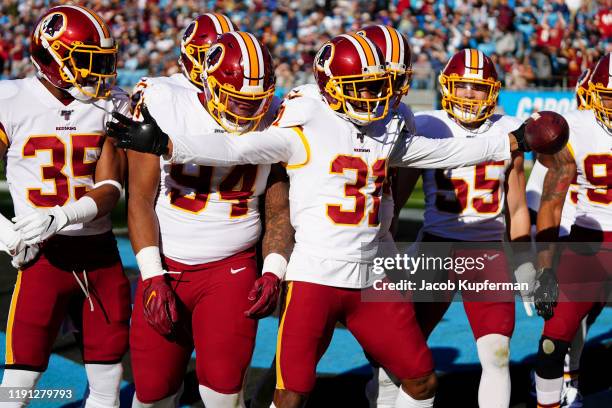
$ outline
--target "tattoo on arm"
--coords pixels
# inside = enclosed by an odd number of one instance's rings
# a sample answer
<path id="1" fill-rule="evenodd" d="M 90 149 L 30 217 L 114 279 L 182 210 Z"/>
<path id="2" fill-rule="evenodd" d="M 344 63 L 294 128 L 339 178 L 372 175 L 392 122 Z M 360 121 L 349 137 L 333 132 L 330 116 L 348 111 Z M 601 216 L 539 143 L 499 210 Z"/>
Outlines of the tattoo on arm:
<path id="1" fill-rule="evenodd" d="M 294 230 L 290 222 L 289 199 L 289 184 L 286 172 L 280 165 L 273 165 L 271 171 L 268 182 L 268 186 L 265 197 L 265 232 L 262 244 L 262 249 L 264 258 L 271 253 L 277 253 L 289 260 L 294 244 Z"/>

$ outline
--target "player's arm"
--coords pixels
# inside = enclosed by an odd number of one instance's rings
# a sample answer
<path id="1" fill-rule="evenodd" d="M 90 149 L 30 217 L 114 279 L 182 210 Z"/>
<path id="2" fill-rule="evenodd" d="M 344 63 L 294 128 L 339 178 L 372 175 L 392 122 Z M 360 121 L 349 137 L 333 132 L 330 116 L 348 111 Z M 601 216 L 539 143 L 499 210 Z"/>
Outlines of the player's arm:
<path id="1" fill-rule="evenodd" d="M 392 181 L 392 192 L 394 200 L 394 217 L 390 228 L 392 236 L 395 237 L 397 233 L 400 212 L 405 205 L 408 199 L 412 193 L 417 182 L 422 173 L 422 169 L 404 168 L 399 168 L 396 175 Z"/>
<path id="2" fill-rule="evenodd" d="M 507 137 L 475 138 L 450 138 L 436 139 L 415 135 L 408 135 L 398 145 L 392 154 L 390 160 L 390 166 L 421 168 L 454 168 L 474 165 L 483 161 L 502 161 L 511 159 L 511 152 L 519 150 L 520 144 L 514 134 L 510 133 Z"/>
<path id="3" fill-rule="evenodd" d="M 554 242 L 557 241 L 563 206 L 568 190 L 577 171 L 575 161 L 569 149 L 567 147 L 553 155 L 539 155 L 538 160 L 548 168 L 544 181 L 542 195 L 536 225 L 536 240 L 538 244 L 538 280 L 536 284 L 534 297 L 535 305 L 539 315 L 547 319 L 552 318 L 558 295 L 558 283 L 553 268 L 553 260 L 555 248 Z"/>
<path id="4" fill-rule="evenodd" d="M 211 133 L 189 138 L 173 135 L 172 139 L 160 129 L 155 120 L 144 104 L 141 111 L 143 122 L 134 121 L 118 113 L 112 114 L 119 122 L 109 122 L 107 126 L 109 135 L 116 139 L 117 146 L 138 151 L 170 156 L 170 161 L 174 163 L 191 163 L 210 166 L 230 166 L 244 164 L 272 164 L 280 162 L 289 162 L 297 155 L 305 156 L 306 152 L 302 131 L 298 126 L 290 127 L 281 127 L 273 126 L 263 131 L 250 132 L 236 137 L 228 137 L 227 133 Z"/>
<path id="5" fill-rule="evenodd" d="M 166 272 L 162 265 L 159 247 L 159 226 L 157 216 L 155 212 L 155 205 L 160 179 L 159 157 L 152 155 L 129 151 L 128 156 L 129 176 L 128 225 L 129 236 L 142 278 L 143 294 L 142 298 L 136 301 L 143 301 L 143 309 L 145 319 L 151 327 L 163 336 L 172 336 L 179 318 L 175 295 L 167 280 Z"/>
<path id="6" fill-rule="evenodd" d="M 514 153 L 512 163 L 507 173 L 506 182 L 506 199 L 508 236 L 512 242 L 530 242 L 530 230 L 529 213 L 526 200 L 526 183 L 524 169 L 524 158 L 522 153 Z"/>
<path id="7" fill-rule="evenodd" d="M 254 305 L 245 313 L 249 318 L 262 318 L 267 316 L 275 310 L 280 292 L 280 283 L 286 273 L 287 263 L 294 246 L 294 231 L 290 222 L 289 201 L 289 182 L 286 172 L 282 166 L 273 164 L 268 180 L 268 184 L 265 197 L 265 232 L 263 237 L 262 248 L 264 260 L 262 275 L 255 283 L 249 295 L 249 300 L 256 301 Z"/>
<path id="8" fill-rule="evenodd" d="M 513 252 L 514 275 L 517 283 L 527 283 L 527 290 L 520 290 L 521 296 L 526 306 L 526 310 L 529 316 L 533 314 L 531 306 L 536 277 L 536 271 L 532 254 L 530 240 L 530 221 L 525 192 L 526 184 L 524 170 L 524 158 L 522 154 L 515 153 L 510 167 L 507 172 L 505 184 L 506 198 L 505 208 L 506 224 L 508 236 L 510 240 L 514 244 L 512 248 Z"/>

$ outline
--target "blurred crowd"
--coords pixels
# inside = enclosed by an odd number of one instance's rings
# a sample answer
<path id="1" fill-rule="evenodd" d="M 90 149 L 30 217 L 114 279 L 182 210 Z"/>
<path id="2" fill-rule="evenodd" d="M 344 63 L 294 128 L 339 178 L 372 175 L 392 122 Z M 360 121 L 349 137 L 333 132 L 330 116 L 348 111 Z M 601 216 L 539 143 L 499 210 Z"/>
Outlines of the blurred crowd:
<path id="1" fill-rule="evenodd" d="M 239 29 L 254 33 L 270 50 L 276 61 L 277 93 L 281 95 L 294 86 L 312 81 L 311 64 L 317 49 L 324 42 L 335 35 L 367 25 L 380 23 L 393 25 L 408 36 L 412 47 L 414 66 L 413 89 L 434 88 L 436 75 L 454 52 L 467 47 L 477 48 L 491 56 L 497 64 L 498 72 L 505 86 L 511 89 L 522 89 L 530 87 L 573 87 L 580 73 L 606 52 L 612 51 L 612 0 L 340 0 L 248 0 L 244 1 L 222 0 L 93 0 L 77 2 L 95 9 L 107 21 L 120 47 L 118 84 L 129 88 L 142 76 L 168 75 L 180 71 L 177 63 L 181 33 L 191 19 L 198 14 L 212 10 L 227 14 Z M 29 34 L 43 10 L 57 3 L 41 0 L 3 0 L 0 7 L 0 78 L 13 78 L 31 75 L 33 70 L 28 57 Z"/>

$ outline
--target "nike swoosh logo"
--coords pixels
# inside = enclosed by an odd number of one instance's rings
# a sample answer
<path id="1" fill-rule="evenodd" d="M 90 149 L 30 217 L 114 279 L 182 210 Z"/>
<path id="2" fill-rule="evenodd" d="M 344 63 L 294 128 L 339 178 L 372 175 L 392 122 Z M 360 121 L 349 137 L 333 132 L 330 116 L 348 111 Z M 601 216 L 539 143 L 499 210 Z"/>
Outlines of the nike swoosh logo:
<path id="1" fill-rule="evenodd" d="M 145 306 L 148 306 L 150 302 L 153 298 L 157 296 L 156 291 L 153 291 L 149 296 L 149 298 L 148 298 Z"/>
<path id="2" fill-rule="evenodd" d="M 237 269 L 231 268 L 231 274 L 236 274 L 246 269 L 246 267 L 244 267 Z"/>
<path id="3" fill-rule="evenodd" d="M 488 260 L 493 260 L 497 258 L 500 254 L 495 254 L 493 255 L 488 255 L 486 256 Z"/>
<path id="4" fill-rule="evenodd" d="M 50 219 L 50 221 L 45 231 L 45 232 L 49 230 L 50 226 L 53 224 L 55 217 L 54 215 L 49 215 Z"/>

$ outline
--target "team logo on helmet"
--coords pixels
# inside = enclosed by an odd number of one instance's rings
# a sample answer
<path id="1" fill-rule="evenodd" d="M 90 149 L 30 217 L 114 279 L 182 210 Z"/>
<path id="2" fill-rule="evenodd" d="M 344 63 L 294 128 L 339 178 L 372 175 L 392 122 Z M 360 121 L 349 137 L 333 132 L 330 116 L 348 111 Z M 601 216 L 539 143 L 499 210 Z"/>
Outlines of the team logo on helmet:
<path id="1" fill-rule="evenodd" d="M 209 74 L 215 71 L 221 64 L 224 58 L 225 54 L 225 47 L 221 44 L 214 44 L 207 50 L 206 55 L 206 62 L 205 66 L 206 68 L 206 72 Z"/>
<path id="2" fill-rule="evenodd" d="M 44 19 L 41 23 L 41 32 L 47 40 L 51 41 L 57 39 L 65 30 L 67 25 L 67 21 L 66 16 L 62 13 L 57 12 L 51 14 Z"/>
<path id="3" fill-rule="evenodd" d="M 317 53 L 315 57 L 314 63 L 315 67 L 318 71 L 328 73 L 330 64 L 333 59 L 334 53 L 334 48 L 333 44 L 329 43 L 321 48 Z"/>

